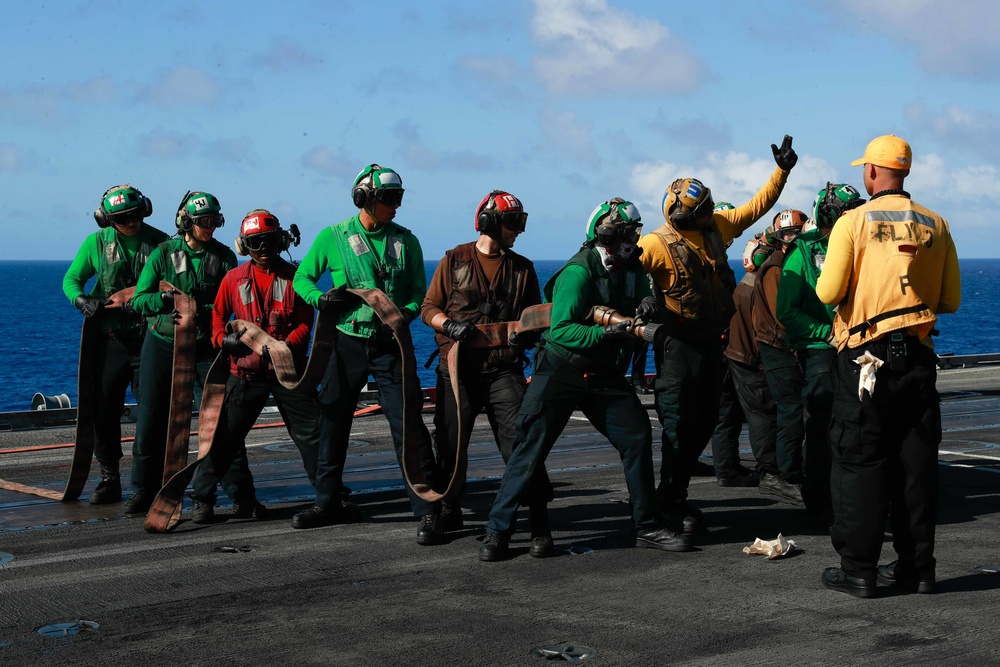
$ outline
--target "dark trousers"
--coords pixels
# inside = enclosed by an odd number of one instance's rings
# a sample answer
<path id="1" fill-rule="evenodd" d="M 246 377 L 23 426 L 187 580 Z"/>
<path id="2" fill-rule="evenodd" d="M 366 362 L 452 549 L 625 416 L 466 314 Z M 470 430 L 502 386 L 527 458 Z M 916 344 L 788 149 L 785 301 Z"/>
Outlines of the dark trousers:
<path id="1" fill-rule="evenodd" d="M 320 434 L 316 476 L 316 505 L 326 510 L 338 503 L 344 490 L 343 475 L 353 420 L 359 396 L 371 374 L 378 388 L 382 410 L 388 420 L 397 459 L 401 468 L 404 424 L 403 409 L 402 361 L 398 345 L 391 338 L 380 336 L 364 339 L 338 332 L 333 351 L 319 394 L 320 416 Z M 414 385 L 405 399 L 410 403 L 411 432 L 417 435 L 416 442 L 407 443 L 420 451 L 420 467 L 429 483 L 436 482 L 436 466 L 430 436 L 419 414 L 423 403 L 421 390 L 414 374 Z M 418 517 L 432 512 L 432 506 L 414 493 L 408 484 L 406 488 L 413 512 Z"/>
<path id="2" fill-rule="evenodd" d="M 121 421 L 127 387 L 131 384 L 134 395 L 139 396 L 140 358 L 143 337 L 112 337 L 104 334 L 98 347 L 95 362 L 96 377 L 93 384 L 96 390 L 94 421 L 94 456 L 101 465 L 117 470 L 122 457 L 121 434 Z"/>
<path id="3" fill-rule="evenodd" d="M 136 493 L 157 493 L 163 485 L 164 464 L 172 382 L 173 358 L 173 343 L 161 339 L 148 332 L 144 339 L 140 357 L 142 370 L 139 381 L 138 410 L 135 439 L 133 449 L 132 484 Z M 205 378 L 215 356 L 209 342 L 203 341 L 198 343 L 196 350 L 196 369 L 194 383 L 194 406 L 200 405 Z"/>
<path id="4" fill-rule="evenodd" d="M 598 431 L 609 439 L 621 457 L 635 525 L 644 529 L 662 527 L 663 520 L 655 490 L 651 449 L 651 431 L 647 414 L 625 375 L 586 375 L 578 369 L 548 350 L 541 348 L 534 354 L 534 371 L 518 415 L 516 441 L 490 512 L 486 530 L 491 533 L 509 534 L 521 499 L 533 477 L 541 470 L 547 456 L 575 409 L 580 409 Z"/>
<path id="5" fill-rule="evenodd" d="M 657 413 L 662 425 L 662 456 L 660 480 L 658 492 L 665 507 L 686 500 L 694 464 L 712 435 L 718 420 L 722 378 L 724 371 L 721 342 L 717 340 L 691 342 L 667 336 L 663 344 L 655 350 L 657 375 L 654 385 Z"/>
<path id="6" fill-rule="evenodd" d="M 728 359 L 724 358 L 724 371 L 721 388 L 718 420 L 711 438 L 713 461 L 717 478 L 723 479 L 735 476 L 741 466 L 739 454 L 739 438 L 746 418 L 737 393 L 729 366 Z"/>
<path id="7" fill-rule="evenodd" d="M 797 357 L 793 351 L 782 350 L 759 342 L 759 352 L 768 386 L 776 404 L 777 434 L 776 444 L 778 465 L 781 477 L 788 482 L 801 483 L 804 477 L 802 448 L 805 432 L 802 396 L 804 381 Z"/>
<path id="8" fill-rule="evenodd" d="M 441 470 L 441 487 L 445 486 L 455 467 L 456 447 L 460 425 L 462 434 L 461 447 L 467 447 L 478 414 L 485 411 L 504 462 L 509 461 L 516 437 L 516 420 L 527 388 L 523 372 L 517 369 L 459 373 L 459 405 L 461 409 L 461 424 L 447 368 L 438 366 L 434 439 Z M 553 490 L 543 464 L 531 479 L 520 502 L 525 506 L 544 505 L 553 499 Z M 456 482 L 459 496 L 464 488 L 465 480 L 464 476 Z"/>
<path id="9" fill-rule="evenodd" d="M 837 356 L 834 378 L 835 391 L 829 440 L 832 454 L 831 491 L 834 519 L 830 538 L 840 556 L 843 571 L 873 581 L 883 542 L 886 514 L 890 512 L 893 543 L 901 568 L 923 574 L 935 573 L 934 545 L 938 492 L 938 451 L 941 438 L 940 398 L 936 390 L 936 355 L 912 336 L 907 339 L 906 370 L 890 370 L 886 362 L 877 372 L 874 396 L 865 391 L 862 399 L 858 397 L 859 366 L 853 362 L 866 351 L 887 362 L 887 344 L 883 338 L 858 348 L 842 350 Z"/>
<path id="10" fill-rule="evenodd" d="M 804 382 L 802 398 L 805 410 L 805 447 L 804 458 L 805 480 L 803 496 L 807 507 L 812 514 L 830 515 L 830 448 L 828 439 L 833 397 L 833 370 L 838 352 L 833 348 L 800 350 L 798 355 L 803 372 Z"/>
<path id="11" fill-rule="evenodd" d="M 752 450 L 760 472 L 775 475 L 779 474 L 776 449 L 776 405 L 770 393 L 764 373 L 757 368 L 729 359 L 729 371 L 743 411 L 747 419 L 749 436 Z"/>
<path id="12" fill-rule="evenodd" d="M 299 450 L 305 470 L 312 484 L 315 480 L 319 433 L 319 407 L 315 392 L 293 391 L 285 388 L 273 376 L 245 379 L 231 375 L 227 380 L 224 399 L 217 432 L 210 456 L 201 463 L 194 478 L 192 498 L 200 502 L 215 505 L 217 484 L 221 483 L 226 494 L 237 504 L 253 505 L 256 501 L 253 478 L 249 466 L 245 439 L 272 394 L 290 435 Z"/>

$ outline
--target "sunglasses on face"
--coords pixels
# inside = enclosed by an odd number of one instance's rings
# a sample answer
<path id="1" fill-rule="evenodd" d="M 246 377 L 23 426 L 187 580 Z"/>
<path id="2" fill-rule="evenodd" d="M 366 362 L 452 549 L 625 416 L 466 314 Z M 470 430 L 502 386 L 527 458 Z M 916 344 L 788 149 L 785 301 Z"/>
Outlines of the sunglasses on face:
<path id="1" fill-rule="evenodd" d="M 527 213 L 520 211 L 505 211 L 496 214 L 501 224 L 510 231 L 517 232 L 523 232 L 526 227 Z"/>
<path id="2" fill-rule="evenodd" d="M 384 205 L 392 207 L 396 207 L 400 206 L 402 201 L 404 190 L 395 188 L 391 189 L 385 188 L 375 190 L 375 200 Z"/>
<path id="3" fill-rule="evenodd" d="M 142 213 L 135 211 L 131 212 L 122 213 L 112 217 L 111 220 L 112 224 L 116 226 L 130 226 L 137 225 L 142 222 L 143 218 Z"/>
<path id="4" fill-rule="evenodd" d="M 220 214 L 213 214 L 209 215 L 196 216 L 191 218 L 193 224 L 203 229 L 216 228 L 222 227 L 224 224 L 224 217 Z"/>
<path id="5" fill-rule="evenodd" d="M 243 243 L 250 251 L 259 251 L 267 247 L 268 249 L 277 247 L 278 241 L 278 232 L 269 232 L 267 233 L 254 234 L 249 236 L 243 237 Z"/>

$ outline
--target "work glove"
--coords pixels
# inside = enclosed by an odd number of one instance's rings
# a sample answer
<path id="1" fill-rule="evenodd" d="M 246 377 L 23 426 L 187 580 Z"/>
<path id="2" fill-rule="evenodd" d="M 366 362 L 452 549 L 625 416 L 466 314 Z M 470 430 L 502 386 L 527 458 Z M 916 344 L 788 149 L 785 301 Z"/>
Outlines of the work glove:
<path id="1" fill-rule="evenodd" d="M 174 292 L 168 290 L 160 293 L 161 299 L 165 308 L 171 311 L 175 309 L 175 303 Z"/>
<path id="2" fill-rule="evenodd" d="M 785 134 L 780 148 L 774 144 L 770 144 L 776 164 L 782 169 L 786 171 L 790 171 L 794 167 L 797 162 L 798 157 L 792 146 L 792 137 Z"/>
<path id="3" fill-rule="evenodd" d="M 603 328 L 604 340 L 612 340 L 616 342 L 634 342 L 638 340 L 630 331 L 631 322 L 627 321 L 621 321 L 616 323 L 607 325 Z"/>
<path id="4" fill-rule="evenodd" d="M 322 312 L 328 311 L 337 312 L 343 311 L 350 307 L 355 298 L 352 294 L 347 291 L 347 286 L 343 285 L 324 294 L 319 298 L 318 305 L 318 309 Z"/>
<path id="5" fill-rule="evenodd" d="M 525 349 L 533 348 L 541 338 L 542 330 L 528 330 L 520 332 L 512 332 L 509 339 L 510 346 L 519 347 Z"/>
<path id="6" fill-rule="evenodd" d="M 442 330 L 444 335 L 456 341 L 463 341 L 467 339 L 472 335 L 476 328 L 474 324 L 470 322 L 459 322 L 448 318 L 442 325 Z"/>
<path id="7" fill-rule="evenodd" d="M 644 298 L 636 309 L 636 317 L 646 323 L 659 321 L 659 308 L 655 297 L 648 296 Z"/>
<path id="8" fill-rule="evenodd" d="M 231 356 L 245 356 L 250 349 L 239 339 L 246 331 L 245 327 L 242 331 L 234 331 L 226 334 L 222 340 L 221 345 L 222 351 Z"/>
<path id="9" fill-rule="evenodd" d="M 75 299 L 74 304 L 86 318 L 92 317 L 105 307 L 113 302 L 110 300 L 103 300 L 84 295 L 80 295 Z"/>

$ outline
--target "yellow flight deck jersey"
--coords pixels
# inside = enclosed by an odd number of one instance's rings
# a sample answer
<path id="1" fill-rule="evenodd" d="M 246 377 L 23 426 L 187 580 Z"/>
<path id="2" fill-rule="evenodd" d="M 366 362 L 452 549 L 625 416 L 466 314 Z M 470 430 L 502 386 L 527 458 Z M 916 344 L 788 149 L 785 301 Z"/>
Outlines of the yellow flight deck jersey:
<path id="1" fill-rule="evenodd" d="M 826 304 L 838 306 L 834 327 L 838 349 L 854 348 L 882 337 L 888 332 L 904 329 L 932 348 L 929 335 L 938 314 L 956 312 L 961 301 L 961 285 L 957 255 L 947 221 L 935 213 L 902 195 L 891 194 L 878 197 L 844 214 L 833 228 L 823 270 L 816 285 L 817 297 Z"/>
<path id="2" fill-rule="evenodd" d="M 640 261 L 654 283 L 662 305 L 679 318 L 682 330 L 686 327 L 693 337 L 702 338 L 717 336 L 727 327 L 732 311 L 731 286 L 724 285 L 719 275 L 719 271 L 729 271 L 724 246 L 740 235 L 772 208 L 779 198 L 789 173 L 779 167 L 775 169 L 767 183 L 746 203 L 734 209 L 713 212 L 713 224 L 721 237 L 721 248 L 715 252 L 702 230 L 680 230 L 667 223 L 641 238 L 638 243 L 642 250 Z M 681 253 L 669 249 L 678 237 L 682 239 L 689 266 L 676 267 L 675 262 Z M 703 285 L 678 285 L 678 280 L 683 278 L 694 283 L 705 281 Z M 722 309 L 718 303 L 726 299 L 731 307 Z M 712 275 L 705 275 L 707 268 L 712 268 Z"/>

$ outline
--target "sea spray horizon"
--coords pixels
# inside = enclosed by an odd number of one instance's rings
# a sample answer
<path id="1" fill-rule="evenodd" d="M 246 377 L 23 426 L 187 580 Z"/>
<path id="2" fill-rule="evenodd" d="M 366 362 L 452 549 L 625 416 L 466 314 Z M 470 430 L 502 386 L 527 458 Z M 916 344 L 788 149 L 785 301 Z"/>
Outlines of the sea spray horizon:
<path id="1" fill-rule="evenodd" d="M 0 412 L 30 410 L 33 395 L 38 392 L 48 395 L 67 394 L 73 406 L 77 405 L 77 365 L 82 316 L 68 301 L 62 291 L 62 279 L 71 262 L 67 260 L 0 260 L 0 281 L 7 289 L 0 321 Z M 935 341 L 937 353 L 962 355 L 1000 352 L 1000 331 L 996 314 L 1000 301 L 995 287 L 1000 284 L 1000 259 L 960 259 L 963 299 L 958 313 L 940 316 L 937 328 L 941 332 Z M 435 348 L 432 331 L 418 320 L 411 325 L 420 381 L 423 386 L 434 386 L 436 362 L 429 368 L 424 368 L 424 363 Z M 565 260 L 535 260 L 535 266 L 542 284 L 562 266 Z M 439 261 L 424 262 L 428 280 Z M 743 271 L 739 263 L 730 261 L 739 277 Z M 651 371 L 653 355 L 649 355 L 648 367 Z M 328 277 L 320 286 L 329 287 Z"/>

